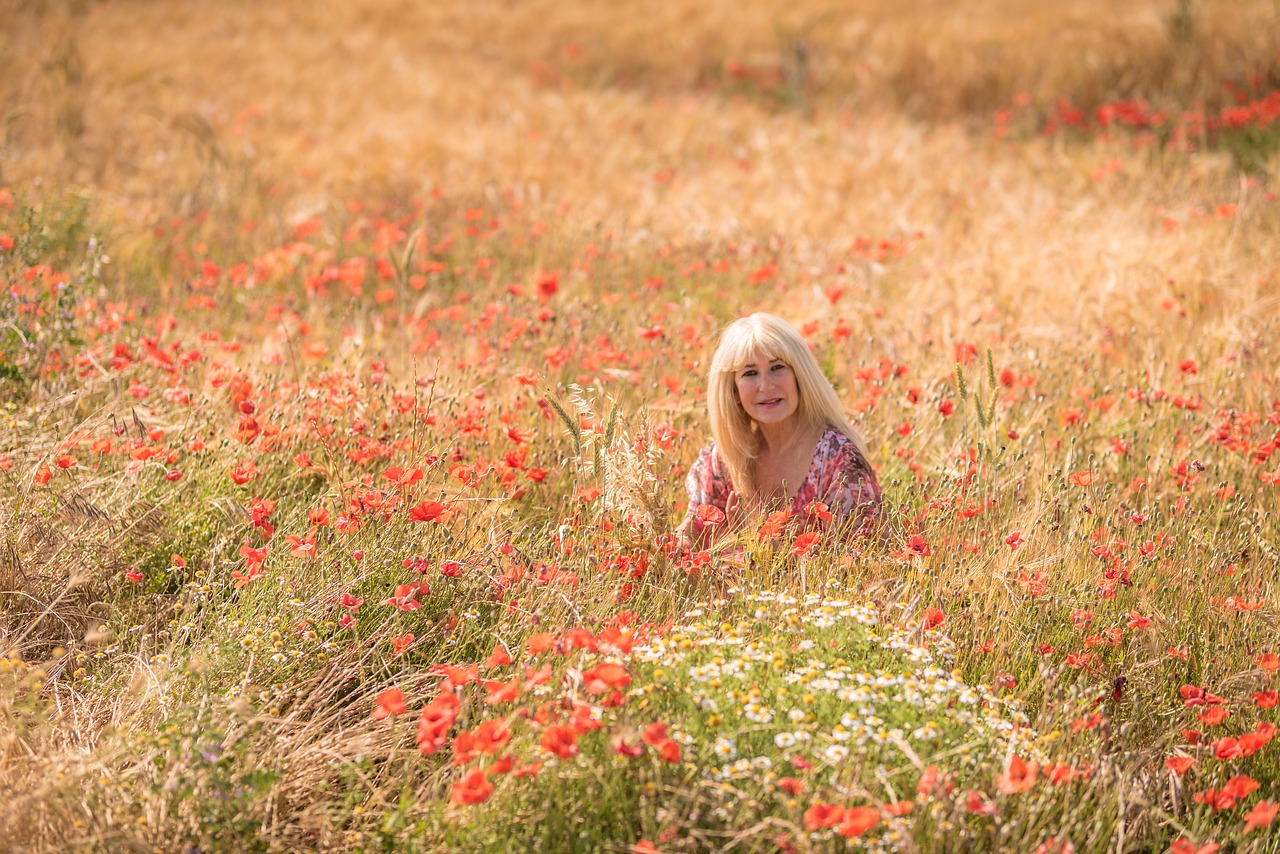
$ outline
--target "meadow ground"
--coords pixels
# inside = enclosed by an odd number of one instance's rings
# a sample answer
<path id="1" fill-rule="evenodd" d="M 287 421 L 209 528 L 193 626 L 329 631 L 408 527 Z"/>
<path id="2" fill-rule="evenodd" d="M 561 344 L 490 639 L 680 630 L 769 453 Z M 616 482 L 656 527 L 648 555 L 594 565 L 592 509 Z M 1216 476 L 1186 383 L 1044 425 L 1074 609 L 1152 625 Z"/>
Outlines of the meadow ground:
<path id="1" fill-rule="evenodd" d="M 1280 7 L 1263 0 L 1082 0 L 1056 8 L 1032 0 L 738 3 L 138 3 L 1 3 L 0 62 L 0 418 L 0 827 L 13 850 L 754 850 L 1277 851 L 1278 803 L 1280 324 Z M 684 512 L 683 473 L 707 438 L 704 367 L 722 325 L 756 309 L 779 312 L 801 329 L 869 444 L 889 508 L 884 532 L 855 550 L 798 533 L 799 520 L 761 519 L 703 553 L 679 550 L 670 534 Z"/>

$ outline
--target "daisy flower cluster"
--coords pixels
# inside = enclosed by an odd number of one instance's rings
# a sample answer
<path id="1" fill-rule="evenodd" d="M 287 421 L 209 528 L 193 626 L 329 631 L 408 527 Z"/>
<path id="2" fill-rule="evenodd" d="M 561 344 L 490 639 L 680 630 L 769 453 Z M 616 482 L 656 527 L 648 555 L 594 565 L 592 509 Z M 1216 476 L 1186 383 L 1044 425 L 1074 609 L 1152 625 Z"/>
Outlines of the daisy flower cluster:
<path id="1" fill-rule="evenodd" d="M 581 629 L 540 640 L 515 663 L 500 651 L 476 669 L 447 668 L 437 697 L 423 709 L 416 744 L 430 758 L 452 744 L 453 767 L 463 769 L 452 784 L 451 809 L 486 809 L 485 820 L 468 821 L 459 831 L 473 844 L 505 821 L 525 817 L 552 798 L 622 799 L 632 811 L 651 800 L 652 813 L 673 840 L 688 830 L 730 832 L 764 821 L 790 822 L 813 841 L 837 835 L 857 837 L 873 848 L 891 848 L 914 831 L 916 818 L 948 822 L 962 805 L 957 783 L 974 780 L 987 787 L 1011 758 L 1037 765 L 1048 763 L 1047 747 L 1016 700 L 967 682 L 954 670 L 955 644 L 939 629 L 903 623 L 902 611 L 852 599 L 834 582 L 823 595 L 728 591 L 728 598 L 696 606 L 674 625 L 611 628 L 597 637 Z M 380 697 L 374 718 L 390 717 L 406 710 L 403 693 Z M 827 825 L 815 818 L 814 805 L 840 805 L 842 819 Z"/>
<path id="2" fill-rule="evenodd" d="M 904 822 L 922 770 L 968 777 L 996 767 L 1010 754 L 1045 763 L 1045 745 L 1016 699 L 996 695 L 988 686 L 968 684 L 954 669 L 956 645 L 940 630 L 896 624 L 881 606 L 848 598 L 835 582 L 824 593 L 800 597 L 767 591 L 743 594 L 748 616 L 712 625 L 698 618 L 677 626 L 634 649 L 637 684 L 648 674 L 653 681 L 634 688 L 632 694 L 662 697 L 701 745 L 696 801 L 710 806 L 696 819 L 705 824 L 709 816 L 730 826 L 742 823 L 744 811 L 762 818 L 798 810 L 807 795 L 851 799 L 886 807 L 883 840 L 889 845 L 907 830 L 890 824 Z M 832 835 L 829 827 L 812 829 L 813 838 Z M 689 612 L 704 618 L 705 607 Z"/>

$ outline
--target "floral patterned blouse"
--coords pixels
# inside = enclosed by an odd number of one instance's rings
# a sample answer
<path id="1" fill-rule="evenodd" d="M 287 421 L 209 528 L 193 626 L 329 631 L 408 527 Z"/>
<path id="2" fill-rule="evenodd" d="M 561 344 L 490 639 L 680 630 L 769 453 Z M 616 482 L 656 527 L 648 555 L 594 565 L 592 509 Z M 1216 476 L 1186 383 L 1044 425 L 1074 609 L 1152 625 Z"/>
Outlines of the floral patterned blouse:
<path id="1" fill-rule="evenodd" d="M 823 523 L 843 528 L 851 518 L 850 533 L 865 535 L 875 527 L 880 515 L 881 491 L 873 470 L 848 437 L 834 428 L 828 428 L 818 442 L 808 473 L 790 503 L 791 518 L 809 527 L 824 527 Z M 701 534 L 708 520 L 715 522 L 723 519 L 729 497 L 734 491 L 724 460 L 714 442 L 704 448 L 688 473 L 686 487 L 689 497 L 687 519 L 692 519 L 692 530 L 696 537 Z"/>

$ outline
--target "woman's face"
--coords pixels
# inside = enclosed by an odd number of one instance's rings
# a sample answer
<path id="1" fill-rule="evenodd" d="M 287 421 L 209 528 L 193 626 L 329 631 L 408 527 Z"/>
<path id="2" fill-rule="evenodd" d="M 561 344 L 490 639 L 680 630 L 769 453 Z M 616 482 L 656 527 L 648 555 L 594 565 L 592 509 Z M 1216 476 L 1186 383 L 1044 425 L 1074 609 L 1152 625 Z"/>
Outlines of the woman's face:
<path id="1" fill-rule="evenodd" d="M 735 385 L 741 405 L 751 420 L 761 424 L 780 424 L 792 417 L 798 409 L 799 395 L 795 375 L 790 366 L 779 359 L 772 359 L 756 354 L 734 374 Z"/>

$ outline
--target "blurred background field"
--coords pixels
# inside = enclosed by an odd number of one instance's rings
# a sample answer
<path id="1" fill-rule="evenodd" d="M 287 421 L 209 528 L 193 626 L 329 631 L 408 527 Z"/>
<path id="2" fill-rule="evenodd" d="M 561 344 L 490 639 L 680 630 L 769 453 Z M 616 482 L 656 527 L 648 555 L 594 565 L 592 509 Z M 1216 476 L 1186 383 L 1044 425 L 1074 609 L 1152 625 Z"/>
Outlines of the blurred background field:
<path id="1" fill-rule="evenodd" d="M 691 224 L 720 230 L 765 185 L 773 203 L 753 205 L 749 222 L 783 231 L 800 209 L 832 206 L 799 203 L 798 169 L 856 211 L 862 201 L 852 181 L 860 179 L 890 153 L 864 148 L 882 122 L 980 132 L 1020 95 L 1042 106 L 1064 97 L 1088 112 L 1109 101 L 1143 100 L 1164 111 L 1230 105 L 1234 98 L 1224 84 L 1273 86 L 1279 73 L 1275 7 L 1268 0 L 1043 4 L 1028 2 L 831 4 L 803 3 L 607 4 L 478 3 L 360 4 L 7 3 L 4 60 L 5 178 L 99 188 L 113 199 L 147 202 L 163 187 L 190 187 L 220 166 L 247 165 L 256 181 L 288 191 L 386 187 L 416 191 L 436 183 L 453 189 L 537 185 L 574 201 L 598 219 L 625 202 L 629 224 L 646 228 L 689 206 L 706 220 Z M 680 178 L 660 217 L 642 178 L 670 169 Z M 945 137 L 918 154 L 947 157 Z M 914 134 L 892 133 L 899 156 Z M 710 196 L 726 196 L 724 209 L 710 208 Z M 926 176 L 936 165 L 928 158 L 917 169 Z"/>
<path id="2" fill-rule="evenodd" d="M 849 836 L 874 849 L 1194 850 L 1204 842 L 1268 851 L 1279 767 L 1267 734 L 1275 697 L 1280 281 L 1280 6 L 1273 0 L 777 2 L 0 2 L 0 256 L 7 292 L 0 343 L 4 430 L 0 445 L 5 734 L 0 735 L 1 828 L 23 849 L 360 849 L 823 850 Z M 797 558 L 766 544 L 754 578 L 665 547 L 684 469 L 706 437 L 702 368 L 723 323 L 752 310 L 778 311 L 803 329 L 867 438 L 893 513 L 885 539 L 863 554 Z M 406 719 L 370 720 L 401 689 L 413 714 L 442 692 L 434 667 L 495 661 L 496 643 L 557 670 L 511 708 L 513 768 L 489 772 L 426 750 Z M 981 698 L 982 720 L 879 710 L 919 751 L 837 758 L 844 707 L 824 695 L 791 701 L 813 644 L 893 672 L 924 659 L 955 669 L 949 697 Z M 773 674 L 768 722 L 711 709 L 764 702 L 702 679 L 713 662 L 690 648 L 739 648 L 750 637 Z M 555 698 L 583 747 L 577 759 L 549 748 L 534 696 Z M 583 672 L 618 660 L 632 686 L 616 709 L 584 686 Z M 825 803 L 872 805 L 879 826 L 865 837 L 809 811 Z M 872 607 L 896 648 L 813 600 L 814 592 Z M 497 715 L 473 681 L 460 718 L 475 726 Z M 725 770 L 748 746 L 779 767 Z M 747 598 L 772 584 L 806 604 Z M 939 635 L 919 629 L 922 609 L 943 613 Z M 1041 769 L 1010 782 L 1014 755 Z"/>

